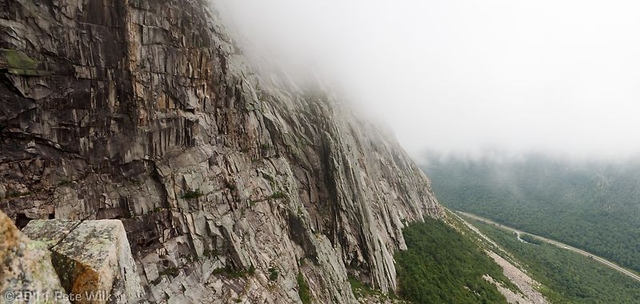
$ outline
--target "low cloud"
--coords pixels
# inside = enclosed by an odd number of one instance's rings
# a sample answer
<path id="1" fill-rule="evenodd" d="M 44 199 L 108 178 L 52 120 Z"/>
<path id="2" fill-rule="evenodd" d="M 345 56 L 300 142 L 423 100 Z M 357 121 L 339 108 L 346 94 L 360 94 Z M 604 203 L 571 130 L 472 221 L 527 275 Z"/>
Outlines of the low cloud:
<path id="1" fill-rule="evenodd" d="M 341 85 L 350 99 L 388 124 L 405 147 L 415 155 L 426 149 L 442 152 L 469 153 L 476 151 L 499 149 L 513 152 L 535 150 L 577 156 L 620 157 L 640 152 L 640 140 L 636 140 L 635 131 L 640 129 L 640 36 L 635 32 L 640 26 L 640 3 L 633 1 L 594 1 L 560 0 L 551 1 L 463 0 L 432 1 L 416 0 L 382 1 L 377 0 L 323 1 L 299 0 L 214 0 L 227 23 L 233 23 L 254 51 L 279 62 L 294 74 L 312 70 Z"/>

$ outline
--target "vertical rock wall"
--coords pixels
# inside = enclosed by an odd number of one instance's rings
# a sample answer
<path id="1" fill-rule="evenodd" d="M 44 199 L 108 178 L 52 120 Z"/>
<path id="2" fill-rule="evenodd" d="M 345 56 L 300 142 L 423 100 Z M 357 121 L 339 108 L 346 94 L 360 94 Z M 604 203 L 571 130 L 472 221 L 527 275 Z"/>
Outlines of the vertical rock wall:
<path id="1" fill-rule="evenodd" d="M 442 214 L 427 179 L 394 141 L 352 114 L 349 108 L 321 89 L 302 89 L 274 74 L 258 74 L 222 27 L 209 4 L 201 0 L 4 0 L 0 7 L 0 208 L 16 219 L 52 218 L 69 219 L 122 219 L 150 302 L 176 301 L 225 303 L 236 298 L 268 303 L 299 302 L 298 274 L 310 285 L 312 300 L 325 303 L 356 302 L 347 280 L 347 273 L 381 290 L 395 289 L 394 251 L 406 247 L 400 231 L 406 222 Z"/>

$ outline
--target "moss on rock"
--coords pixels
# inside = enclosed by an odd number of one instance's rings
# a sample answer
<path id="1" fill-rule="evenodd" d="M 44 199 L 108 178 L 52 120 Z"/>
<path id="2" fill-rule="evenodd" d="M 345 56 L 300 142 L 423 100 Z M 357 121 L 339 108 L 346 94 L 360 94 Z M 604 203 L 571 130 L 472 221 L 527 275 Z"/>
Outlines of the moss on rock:
<path id="1" fill-rule="evenodd" d="M 41 69 L 41 63 L 38 61 L 30 57 L 22 51 L 9 49 L 0 49 L 0 68 L 8 69 L 6 70 L 12 74 L 30 76 L 40 76 L 48 74 L 46 70 Z"/>

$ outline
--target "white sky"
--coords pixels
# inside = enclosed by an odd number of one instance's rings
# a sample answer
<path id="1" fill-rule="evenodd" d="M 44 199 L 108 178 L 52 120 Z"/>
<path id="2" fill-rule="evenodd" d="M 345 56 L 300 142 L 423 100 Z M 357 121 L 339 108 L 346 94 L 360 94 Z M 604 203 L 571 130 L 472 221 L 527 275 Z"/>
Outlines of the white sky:
<path id="1" fill-rule="evenodd" d="M 352 99 L 383 120 L 392 129 L 403 146 L 415 155 L 425 149 L 466 153 L 491 147 L 519 151 L 532 149 L 583 156 L 624 156 L 640 152 L 640 81 L 640 1 L 539 0 L 252 0 L 215 0 L 222 11 L 261 54 L 293 68 L 313 69 L 339 83 Z"/>

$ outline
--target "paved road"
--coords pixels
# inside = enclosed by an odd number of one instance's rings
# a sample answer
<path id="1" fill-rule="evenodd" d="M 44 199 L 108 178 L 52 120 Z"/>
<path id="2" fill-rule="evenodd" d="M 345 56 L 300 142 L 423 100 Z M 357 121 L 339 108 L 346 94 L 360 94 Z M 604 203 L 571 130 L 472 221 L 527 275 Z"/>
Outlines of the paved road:
<path id="1" fill-rule="evenodd" d="M 457 211 L 456 212 L 462 215 L 485 223 L 494 225 L 505 230 L 513 232 L 517 234 L 519 239 L 520 233 L 525 233 L 537 239 L 542 241 L 556 246 L 560 248 L 570 250 L 577 253 L 595 260 L 636 280 L 640 282 L 640 276 L 612 262 L 585 251 L 565 244 L 560 242 L 515 229 L 478 216 L 473 214 Z"/>

